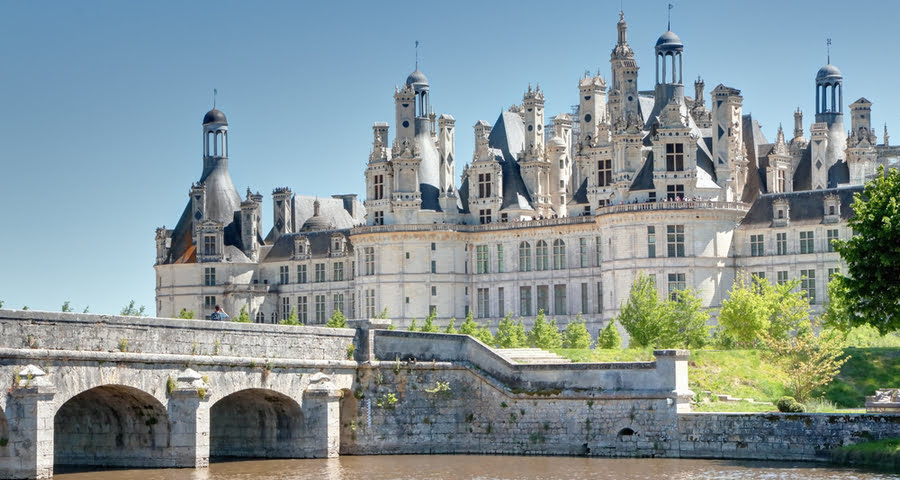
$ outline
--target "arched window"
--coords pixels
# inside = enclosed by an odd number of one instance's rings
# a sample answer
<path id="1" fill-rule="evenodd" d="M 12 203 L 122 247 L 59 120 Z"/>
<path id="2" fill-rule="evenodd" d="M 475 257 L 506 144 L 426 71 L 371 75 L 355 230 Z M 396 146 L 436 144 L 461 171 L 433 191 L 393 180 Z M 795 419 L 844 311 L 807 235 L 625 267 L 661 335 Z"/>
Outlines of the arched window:
<path id="1" fill-rule="evenodd" d="M 541 240 L 536 243 L 536 270 L 549 270 L 549 263 L 548 246 L 546 242 Z"/>
<path id="2" fill-rule="evenodd" d="M 566 269 L 566 259 L 565 244 L 563 240 L 559 239 L 553 241 L 553 270 Z"/>
<path id="3" fill-rule="evenodd" d="M 524 272 L 531 271 L 532 267 L 531 258 L 531 247 L 529 243 L 522 241 L 519 246 L 519 271 Z"/>
<path id="4" fill-rule="evenodd" d="M 265 323 L 265 314 L 261 311 L 259 311 L 256 316 L 256 323 Z"/>
<path id="5" fill-rule="evenodd" d="M 205 151 L 204 152 L 205 156 L 210 156 L 213 154 L 214 144 L 214 133 L 210 131 L 211 132 L 207 132 L 205 147 Z"/>

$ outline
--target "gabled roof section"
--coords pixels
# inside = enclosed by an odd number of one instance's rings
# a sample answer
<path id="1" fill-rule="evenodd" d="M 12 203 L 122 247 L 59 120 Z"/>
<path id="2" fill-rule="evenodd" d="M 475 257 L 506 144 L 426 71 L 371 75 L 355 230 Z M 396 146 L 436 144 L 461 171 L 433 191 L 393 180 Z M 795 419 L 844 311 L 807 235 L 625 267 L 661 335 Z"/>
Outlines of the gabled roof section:
<path id="1" fill-rule="evenodd" d="M 824 201 L 826 195 L 837 195 L 841 201 L 840 215 L 843 220 L 847 220 L 853 216 L 852 205 L 854 193 L 863 192 L 864 186 L 847 187 L 773 194 L 765 194 L 758 197 L 739 225 L 744 228 L 760 228 L 772 226 L 773 216 L 773 202 L 779 199 L 787 200 L 789 207 L 789 225 L 816 225 L 821 224 L 825 216 Z"/>
<path id="2" fill-rule="evenodd" d="M 524 123 L 519 115 L 515 113 L 505 111 L 500 114 L 492 129 L 488 139 L 489 146 L 496 150 L 495 159 L 501 166 L 503 177 L 503 199 L 500 210 L 510 208 L 521 209 L 533 209 L 532 200 L 522 178 L 519 164 L 517 160 L 519 153 L 524 152 L 525 142 L 525 132 Z"/>
<path id="3" fill-rule="evenodd" d="M 294 250 L 294 239 L 299 236 L 306 237 L 309 242 L 311 256 L 313 259 L 320 258 L 328 258 L 330 253 L 332 235 L 336 233 L 342 234 L 347 240 L 347 252 L 348 256 L 352 256 L 353 248 L 349 238 L 349 229 L 343 229 L 341 230 L 332 230 L 287 234 L 283 235 L 279 238 L 261 261 L 261 263 L 267 263 L 292 260 Z"/>

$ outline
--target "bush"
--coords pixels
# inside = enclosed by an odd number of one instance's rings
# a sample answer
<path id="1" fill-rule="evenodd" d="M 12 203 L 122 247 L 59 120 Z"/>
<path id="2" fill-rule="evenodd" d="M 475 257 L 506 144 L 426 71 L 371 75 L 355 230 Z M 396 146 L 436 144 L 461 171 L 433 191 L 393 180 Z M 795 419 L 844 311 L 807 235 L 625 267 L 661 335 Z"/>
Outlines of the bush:
<path id="1" fill-rule="evenodd" d="M 776 407 L 780 412 L 791 413 L 802 413 L 806 411 L 805 406 L 801 403 L 797 402 L 793 397 L 787 396 L 782 396 L 776 403 Z"/>
<path id="2" fill-rule="evenodd" d="M 527 337 L 524 326 L 520 318 L 515 324 L 511 319 L 511 314 L 507 314 L 504 319 L 499 322 L 495 339 L 496 343 L 499 348 L 517 348 L 527 346 Z"/>
<path id="3" fill-rule="evenodd" d="M 336 309 L 326 325 L 327 327 L 336 328 L 347 328 L 347 319 L 342 313 L 340 309 Z"/>
<path id="4" fill-rule="evenodd" d="M 575 320 L 569 323 L 566 327 L 563 333 L 563 348 L 587 349 L 591 348 L 592 340 L 586 328 L 584 319 L 578 314 Z"/>
<path id="5" fill-rule="evenodd" d="M 599 332 L 597 343 L 597 347 L 601 349 L 617 349 L 621 347 L 622 340 L 618 331 L 615 325 L 615 321 L 611 320 L 607 326 Z"/>
<path id="6" fill-rule="evenodd" d="M 540 310 L 532 328 L 528 333 L 528 343 L 530 347 L 539 348 L 546 350 L 556 349 L 562 347 L 562 337 L 557 326 L 555 319 L 547 323 L 543 310 Z"/>

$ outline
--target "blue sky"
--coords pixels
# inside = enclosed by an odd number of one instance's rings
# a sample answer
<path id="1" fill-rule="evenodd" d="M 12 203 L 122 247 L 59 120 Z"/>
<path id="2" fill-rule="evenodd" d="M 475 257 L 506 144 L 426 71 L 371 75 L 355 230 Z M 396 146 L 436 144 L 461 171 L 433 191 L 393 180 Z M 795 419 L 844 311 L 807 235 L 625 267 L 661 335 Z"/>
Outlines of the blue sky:
<path id="1" fill-rule="evenodd" d="M 414 40 L 420 40 L 420 67 L 429 77 L 435 113 L 451 113 L 457 120 L 457 169 L 472 157 L 472 126 L 479 118 L 493 122 L 502 110 L 519 101 L 529 82 L 542 84 L 549 118 L 577 103 L 577 81 L 586 69 L 609 76 L 608 57 L 615 40 L 619 2 L 466 2 L 261 2 L 107 1 L 65 2 L 0 0 L 0 184 L 5 200 L 0 219 L 0 299 L 10 308 L 57 310 L 66 299 L 79 311 L 88 305 L 93 313 L 117 313 L 131 298 L 154 312 L 154 228 L 174 225 L 201 170 L 201 119 L 212 104 L 212 90 L 218 89 L 218 105 L 230 119 L 230 173 L 241 193 L 249 186 L 265 195 L 264 230 L 270 229 L 271 189 L 283 185 L 310 196 L 362 192 L 373 121 L 393 121 L 393 89 L 414 69 Z M 885 121 L 900 143 L 900 100 L 890 86 L 898 75 L 896 21 L 900 16 L 900 2 L 725 1 L 673 1 L 672 28 L 685 42 L 684 79 L 705 78 L 707 93 L 720 83 L 743 90 L 745 113 L 753 113 L 771 141 L 781 121 L 790 134 L 793 109 L 802 107 L 806 132 L 813 120 L 815 72 L 825 63 L 825 38 L 833 38 L 832 61 L 844 72 L 844 108 L 862 95 L 874 103 L 873 120 L 880 142 Z M 640 89 L 653 88 L 653 45 L 666 26 L 666 1 L 624 1 L 629 40 L 640 67 Z"/>

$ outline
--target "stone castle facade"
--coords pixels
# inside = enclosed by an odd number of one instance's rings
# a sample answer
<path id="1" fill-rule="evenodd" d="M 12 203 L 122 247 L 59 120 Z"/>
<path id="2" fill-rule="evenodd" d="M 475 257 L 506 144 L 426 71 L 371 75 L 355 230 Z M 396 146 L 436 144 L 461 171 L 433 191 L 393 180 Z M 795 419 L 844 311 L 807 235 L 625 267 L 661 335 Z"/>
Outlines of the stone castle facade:
<path id="1" fill-rule="evenodd" d="M 521 103 L 501 113 L 493 124 L 481 120 L 474 125 L 475 150 L 458 187 L 455 181 L 455 118 L 432 113 L 429 81 L 417 68 L 395 92 L 394 137 L 387 123 L 374 123 L 372 151 L 365 169 L 366 189 L 362 203 L 352 194 L 319 199 L 295 194 L 287 187 L 272 191 L 272 228 L 263 232 L 263 195 L 248 191 L 242 200 L 228 174 L 228 123 L 223 113 L 213 108 L 203 119 L 203 174 L 189 191 L 189 201 L 174 229 L 156 229 L 157 316 L 177 316 L 183 308 L 205 317 L 219 303 L 233 316 L 245 308 L 256 322 L 274 323 L 295 311 L 304 324 L 324 323 L 337 308 L 350 318 L 374 317 L 384 310 L 401 326 L 435 311 L 440 325 L 471 312 L 493 326 L 507 313 L 530 321 L 541 309 L 564 325 L 580 312 L 594 332 L 616 315 L 640 271 L 653 277 L 662 296 L 687 287 L 694 290 L 708 307 L 719 307 L 740 271 L 779 281 L 800 278 L 814 306 L 825 301 L 828 278 L 842 266 L 830 240 L 848 238 L 852 197 L 881 165 L 895 169 L 900 148 L 890 146 L 886 129 L 879 145 L 871 123 L 871 102 L 862 97 L 850 105 L 850 130 L 843 121 L 843 75 L 830 61 L 815 76 L 815 119 L 806 138 L 802 111 L 795 112 L 791 139 L 779 128 L 774 142 L 766 139 L 754 117 L 743 113 L 741 91 L 720 84 L 706 97 L 702 78 L 694 81 L 694 97 L 686 96 L 682 64 L 685 48 L 677 34 L 667 30 L 655 43 L 654 90 L 638 90 L 638 66 L 626 36 L 627 24 L 620 13 L 617 42 L 610 55 L 611 77 L 586 74 L 578 83 L 578 108 L 545 120 L 543 91 L 528 86 Z"/>

